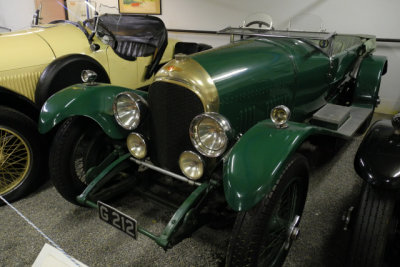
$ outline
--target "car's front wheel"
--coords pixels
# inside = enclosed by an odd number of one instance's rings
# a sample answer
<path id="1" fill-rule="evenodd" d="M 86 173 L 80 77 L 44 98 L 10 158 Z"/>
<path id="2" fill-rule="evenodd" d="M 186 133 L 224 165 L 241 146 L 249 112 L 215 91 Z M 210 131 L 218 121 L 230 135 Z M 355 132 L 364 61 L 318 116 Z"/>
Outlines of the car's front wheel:
<path id="1" fill-rule="evenodd" d="M 241 212 L 237 215 L 227 253 L 226 266 L 282 266 L 292 242 L 298 236 L 298 225 L 304 206 L 307 192 L 308 182 L 308 166 L 306 158 L 299 154 L 295 154 L 287 164 L 282 174 L 271 191 L 263 200 L 250 210 Z"/>
<path id="2" fill-rule="evenodd" d="M 53 141 L 50 151 L 49 165 L 50 177 L 56 189 L 65 199 L 74 204 L 80 205 L 75 198 L 81 194 L 87 185 L 86 176 L 87 171 L 92 167 L 99 165 L 114 149 L 112 141 L 95 122 L 79 118 L 70 118 L 63 123 L 58 130 Z"/>
<path id="3" fill-rule="evenodd" d="M 39 173 L 42 161 L 40 136 L 35 122 L 24 114 L 10 108 L 4 106 L 0 106 L 0 195 L 8 201 L 13 201 L 24 196 L 35 189 L 39 185 L 42 180 Z M 0 205 L 4 204 L 1 200 Z"/>
<path id="4" fill-rule="evenodd" d="M 357 214 L 354 222 L 352 239 L 350 251 L 350 266 L 364 266 L 368 267 L 387 266 L 396 266 L 399 264 L 391 264 L 391 261 L 398 260 L 399 248 L 398 244 L 399 238 L 399 219 L 398 208 L 396 208 L 396 193 L 378 189 L 366 183 L 363 184 L 360 201 Z"/>

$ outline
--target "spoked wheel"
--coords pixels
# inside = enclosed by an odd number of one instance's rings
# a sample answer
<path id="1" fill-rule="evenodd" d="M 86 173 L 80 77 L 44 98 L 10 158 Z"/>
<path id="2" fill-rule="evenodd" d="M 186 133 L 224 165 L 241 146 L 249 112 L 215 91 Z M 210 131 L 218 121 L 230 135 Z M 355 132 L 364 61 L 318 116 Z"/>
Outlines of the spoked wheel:
<path id="1" fill-rule="evenodd" d="M 94 122 L 77 118 L 71 118 L 64 122 L 59 129 L 54 139 L 50 152 L 49 166 L 50 172 L 50 177 L 56 189 L 64 198 L 72 203 L 80 205 L 75 198 L 86 188 L 88 183 L 86 175 L 89 169 L 98 165 L 112 152 L 114 148 L 112 140 Z"/>
<path id="2" fill-rule="evenodd" d="M 40 145 L 40 137 L 35 124 L 29 117 L 15 110 L 5 107 L 0 106 L 0 195 L 9 201 L 15 200 L 25 195 L 35 189 L 40 183 L 42 179 L 38 176 L 41 164 Z M 0 205 L 4 204 L 1 200 Z"/>
<path id="3" fill-rule="evenodd" d="M 371 267 L 382 266 L 398 266 L 399 248 L 398 244 L 399 240 L 399 212 L 396 203 L 395 193 L 377 189 L 366 183 L 363 184 L 361 195 L 360 202 L 354 225 L 350 253 L 350 266 L 367 266 Z"/>
<path id="4" fill-rule="evenodd" d="M 296 154 L 290 160 L 280 178 L 275 185 L 273 191 L 265 197 L 262 201 L 249 211 L 239 213 L 236 220 L 228 249 L 226 266 L 281 266 L 283 263 L 293 240 L 297 238 L 299 231 L 298 226 L 305 202 L 307 192 L 308 180 L 308 168 L 307 161 L 303 156 Z"/>

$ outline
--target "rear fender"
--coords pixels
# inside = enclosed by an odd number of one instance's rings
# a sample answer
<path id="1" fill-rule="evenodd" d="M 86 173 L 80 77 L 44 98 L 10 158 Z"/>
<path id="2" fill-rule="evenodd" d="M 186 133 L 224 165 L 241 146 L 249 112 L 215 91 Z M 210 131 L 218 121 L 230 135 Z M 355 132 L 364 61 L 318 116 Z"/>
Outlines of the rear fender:
<path id="1" fill-rule="evenodd" d="M 300 123 L 290 122 L 289 127 L 284 129 L 277 129 L 271 121 L 263 121 L 254 126 L 245 134 L 241 138 L 224 158 L 223 173 L 224 190 L 226 199 L 231 208 L 237 211 L 245 211 L 250 209 L 261 200 L 270 192 L 283 171 L 287 162 L 292 154 L 298 150 L 302 143 L 312 135 L 335 135 L 332 131 L 314 126 Z"/>
<path id="2" fill-rule="evenodd" d="M 64 89 L 55 94 L 45 102 L 40 114 L 39 130 L 42 134 L 48 132 L 58 124 L 69 117 L 78 116 L 84 116 L 92 119 L 101 127 L 108 136 L 114 139 L 121 139 L 127 136 L 129 132 L 120 127 L 114 118 L 112 105 L 113 106 L 114 97 L 121 92 L 128 91 L 132 89 L 104 84 L 91 85 L 83 84 L 78 84 Z M 147 99 L 147 93 L 145 92 L 136 90 L 137 93 Z"/>
<path id="3" fill-rule="evenodd" d="M 359 72 L 357 78 L 353 101 L 353 105 L 362 107 L 375 108 L 378 103 L 378 95 L 381 81 L 381 77 L 387 72 L 387 58 L 384 56 L 379 56 L 371 55 L 363 60 L 361 64 Z"/>
<path id="4" fill-rule="evenodd" d="M 97 75 L 96 81 L 104 83 L 110 83 L 110 80 L 106 71 L 101 64 L 94 59 L 86 55 L 77 54 L 63 56 L 56 59 L 45 68 L 40 77 L 35 92 L 35 102 L 40 106 L 52 95 L 56 92 L 68 86 L 82 82 L 81 77 L 81 71 L 87 69 L 95 71 Z"/>

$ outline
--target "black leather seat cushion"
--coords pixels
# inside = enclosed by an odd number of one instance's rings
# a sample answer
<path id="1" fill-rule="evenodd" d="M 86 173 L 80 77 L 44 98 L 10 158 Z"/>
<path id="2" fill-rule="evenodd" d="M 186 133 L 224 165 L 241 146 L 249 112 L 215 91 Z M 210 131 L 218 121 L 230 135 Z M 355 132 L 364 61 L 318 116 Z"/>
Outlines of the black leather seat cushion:
<path id="1" fill-rule="evenodd" d="M 126 59 L 134 59 L 137 57 L 148 56 L 155 53 L 156 49 L 160 49 L 164 46 L 166 46 L 167 40 L 167 31 L 163 22 L 159 18 L 151 16 L 141 15 L 130 15 L 106 14 L 99 17 L 101 25 L 107 28 L 114 36 L 116 43 L 114 50 L 117 54 Z"/>

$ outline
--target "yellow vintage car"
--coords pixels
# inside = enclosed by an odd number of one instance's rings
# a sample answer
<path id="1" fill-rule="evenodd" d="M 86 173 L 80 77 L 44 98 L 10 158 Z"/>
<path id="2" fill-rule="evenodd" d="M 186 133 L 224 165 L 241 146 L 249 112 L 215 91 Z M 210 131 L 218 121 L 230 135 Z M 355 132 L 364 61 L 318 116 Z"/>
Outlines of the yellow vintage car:
<path id="1" fill-rule="evenodd" d="M 82 81 L 81 74 L 83 70 L 91 70 L 97 74 L 97 82 L 109 83 L 133 89 L 150 85 L 155 72 L 175 54 L 183 52 L 191 53 L 210 48 L 206 45 L 180 42 L 167 39 L 167 31 L 163 22 L 158 17 L 138 15 L 105 14 L 83 22 L 77 22 L 62 20 L 20 31 L 4 33 L 0 33 L 0 191 L 0 195 L 9 201 L 19 198 L 35 188 L 46 174 L 43 167 L 47 160 L 47 147 L 37 132 L 37 122 L 40 109 L 45 100 L 59 90 Z"/>

